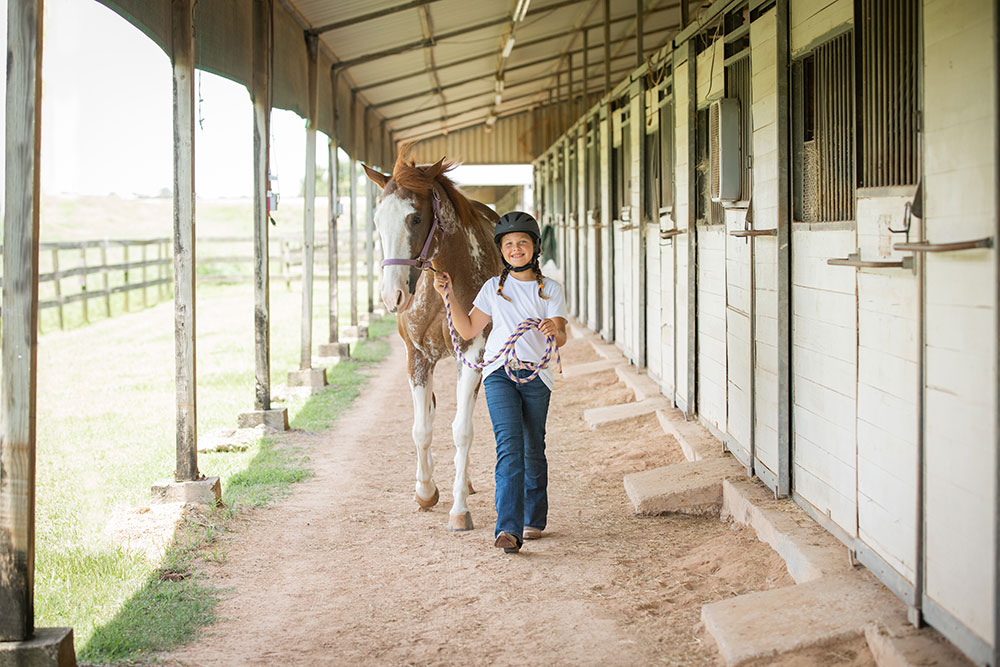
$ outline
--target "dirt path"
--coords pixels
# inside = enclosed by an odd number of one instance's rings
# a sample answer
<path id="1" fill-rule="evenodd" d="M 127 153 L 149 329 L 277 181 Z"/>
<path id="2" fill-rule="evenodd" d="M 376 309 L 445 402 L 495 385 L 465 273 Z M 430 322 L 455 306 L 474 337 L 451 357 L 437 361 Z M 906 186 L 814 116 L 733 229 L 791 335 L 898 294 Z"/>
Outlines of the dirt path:
<path id="1" fill-rule="evenodd" d="M 438 407 L 433 446 L 441 503 L 430 511 L 419 511 L 412 500 L 415 457 L 410 435 L 411 405 L 401 345 L 393 338 L 393 351 L 352 409 L 333 430 L 320 434 L 291 433 L 287 439 L 307 448 L 316 474 L 277 506 L 253 513 L 223 539 L 226 562 L 199 565 L 227 594 L 217 610 L 220 618 L 197 643 L 161 657 L 165 662 L 198 665 L 267 664 L 555 664 L 559 665 L 714 664 L 717 660 L 712 640 L 699 627 L 700 606 L 705 602 L 792 583 L 779 557 L 746 529 L 736 529 L 714 518 L 670 517 L 634 518 L 621 485 L 622 474 L 683 460 L 679 448 L 652 419 L 591 432 L 581 418 L 585 408 L 628 401 L 632 395 L 610 372 L 556 384 L 549 420 L 550 516 L 546 538 L 528 543 L 519 555 L 506 555 L 493 547 L 493 440 L 484 400 L 477 405 L 471 470 L 478 493 L 469 499 L 476 530 L 453 534 L 446 530 L 453 472 L 450 421 L 454 411 L 454 367 L 440 363 L 436 380 Z M 562 350 L 565 365 L 598 359 L 588 343 L 572 339 Z"/>

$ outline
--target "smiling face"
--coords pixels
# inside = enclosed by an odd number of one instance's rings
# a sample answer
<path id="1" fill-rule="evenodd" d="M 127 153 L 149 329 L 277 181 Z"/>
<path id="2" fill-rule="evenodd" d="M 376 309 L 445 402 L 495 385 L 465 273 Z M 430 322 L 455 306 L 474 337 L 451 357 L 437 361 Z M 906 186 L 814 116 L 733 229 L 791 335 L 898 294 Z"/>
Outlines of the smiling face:
<path id="1" fill-rule="evenodd" d="M 501 253 L 506 262 L 516 269 L 531 263 L 534 253 L 534 243 L 533 239 L 529 234 L 522 232 L 511 232 L 501 237 L 500 246 Z"/>

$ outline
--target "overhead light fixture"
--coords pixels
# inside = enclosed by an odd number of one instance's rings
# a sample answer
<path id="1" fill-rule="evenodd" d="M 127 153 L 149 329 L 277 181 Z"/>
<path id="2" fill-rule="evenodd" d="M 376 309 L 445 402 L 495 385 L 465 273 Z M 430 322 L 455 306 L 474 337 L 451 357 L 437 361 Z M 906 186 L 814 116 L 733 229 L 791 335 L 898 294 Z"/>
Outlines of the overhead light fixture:
<path id="1" fill-rule="evenodd" d="M 492 128 L 495 124 L 497 119 L 496 115 L 491 111 L 487 118 L 485 122 L 487 126 Z"/>
<path id="2" fill-rule="evenodd" d="M 498 77 L 495 81 L 495 92 L 499 94 L 503 92 L 504 86 L 504 82 L 503 78 Z"/>
<path id="3" fill-rule="evenodd" d="M 510 35 L 508 38 L 501 55 L 502 58 L 508 58 L 514 46 L 515 40 L 514 36 Z"/>
<path id="4" fill-rule="evenodd" d="M 515 23 L 521 21 L 525 18 L 529 6 L 530 0 L 518 0 L 518 3 L 514 11 L 513 20 Z"/>
<path id="5" fill-rule="evenodd" d="M 501 103 L 502 98 L 502 94 L 498 92 L 498 93 L 495 94 L 495 106 L 499 106 Z"/>

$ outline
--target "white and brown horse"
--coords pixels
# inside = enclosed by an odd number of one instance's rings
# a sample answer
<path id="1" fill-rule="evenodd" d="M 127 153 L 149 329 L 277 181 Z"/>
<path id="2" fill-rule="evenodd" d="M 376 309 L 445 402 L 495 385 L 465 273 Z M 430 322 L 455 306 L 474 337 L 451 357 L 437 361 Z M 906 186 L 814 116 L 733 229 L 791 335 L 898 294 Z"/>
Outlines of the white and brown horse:
<path id="1" fill-rule="evenodd" d="M 467 199 L 444 173 L 454 166 L 442 160 L 432 165 L 418 166 L 399 156 L 390 177 L 364 166 L 368 177 L 383 189 L 374 218 L 384 252 L 380 291 L 387 309 L 398 314 L 398 331 L 406 346 L 414 413 L 412 434 L 417 452 L 415 500 L 424 509 L 436 504 L 440 495 L 433 479 L 433 459 L 429 451 L 435 407 L 432 378 L 437 361 L 455 355 L 442 302 L 433 285 L 433 270 L 450 274 L 452 307 L 469 309 L 483 282 L 501 271 L 501 260 L 492 238 L 497 215 L 483 204 Z M 466 498 L 474 492 L 468 473 L 468 456 L 473 434 L 472 414 L 482 373 L 458 363 L 457 412 L 451 428 L 456 449 L 452 507 L 449 516 L 450 530 L 471 530 L 473 525 Z M 461 353 L 469 362 L 481 362 L 488 329 L 473 340 L 462 343 Z"/>

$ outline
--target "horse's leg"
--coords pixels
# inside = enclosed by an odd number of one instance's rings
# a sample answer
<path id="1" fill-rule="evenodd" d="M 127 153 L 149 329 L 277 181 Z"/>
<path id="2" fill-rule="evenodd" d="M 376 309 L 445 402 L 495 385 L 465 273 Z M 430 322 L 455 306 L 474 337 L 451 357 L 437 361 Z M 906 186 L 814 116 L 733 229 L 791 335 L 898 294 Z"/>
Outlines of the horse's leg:
<path id="1" fill-rule="evenodd" d="M 415 501 L 423 508 L 429 508 L 438 503 L 439 491 L 433 480 L 433 458 L 429 450 L 432 436 L 433 421 L 435 409 L 435 399 L 433 393 L 433 363 L 422 358 L 414 365 L 424 372 L 412 374 L 410 382 L 414 413 L 412 436 L 417 450 L 417 464 L 415 494 Z"/>
<path id="2" fill-rule="evenodd" d="M 481 371 L 470 369 L 459 362 L 459 372 L 456 395 L 457 401 L 456 415 L 452 426 L 454 443 L 456 448 L 455 461 L 455 477 L 453 489 L 454 503 L 449 515 L 449 529 L 458 531 L 463 530 L 471 530 L 473 526 L 471 515 L 466 504 L 468 495 L 473 492 L 468 472 L 469 450 L 473 437 L 473 410 L 481 377 Z M 472 358 L 478 357 L 473 350 Z"/>

